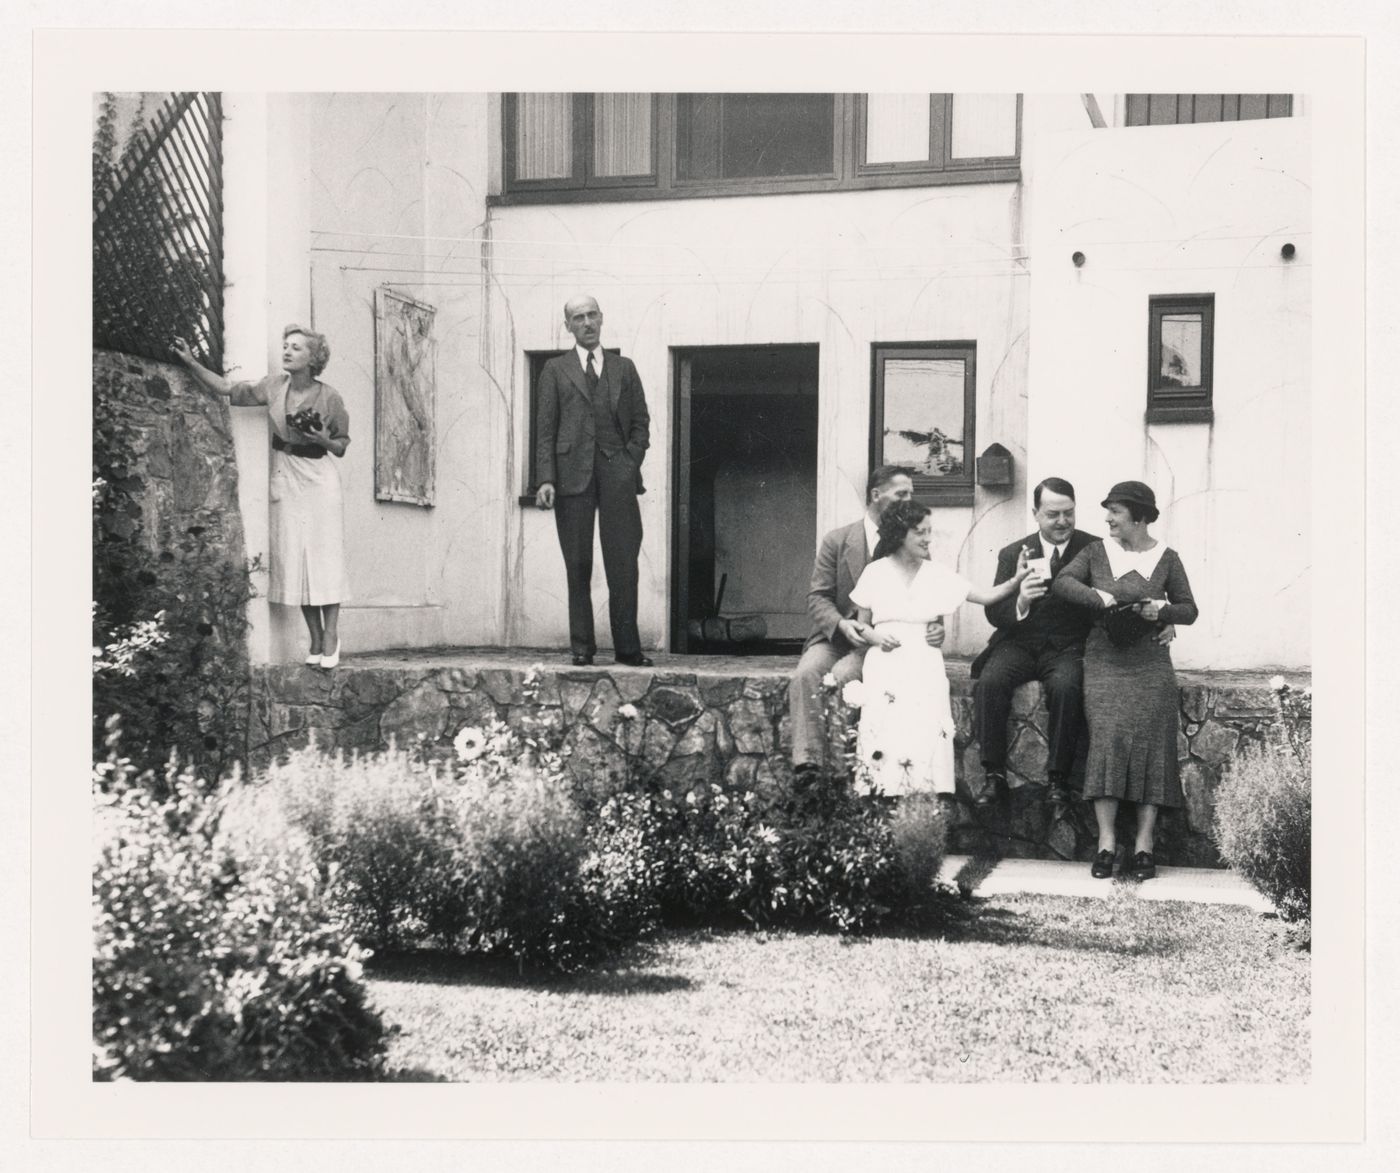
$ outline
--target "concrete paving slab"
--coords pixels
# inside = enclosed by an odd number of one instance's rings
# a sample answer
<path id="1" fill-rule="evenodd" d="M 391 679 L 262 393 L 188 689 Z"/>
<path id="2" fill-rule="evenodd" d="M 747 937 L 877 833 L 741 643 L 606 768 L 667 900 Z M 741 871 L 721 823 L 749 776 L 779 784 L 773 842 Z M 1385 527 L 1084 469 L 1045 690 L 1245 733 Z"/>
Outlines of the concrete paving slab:
<path id="1" fill-rule="evenodd" d="M 1156 879 L 1139 884 L 1129 880 L 1101 880 L 1092 878 L 1087 863 L 1021 859 L 1002 859 L 974 888 L 975 895 L 988 896 L 1024 893 L 1104 899 L 1128 889 L 1139 899 L 1234 905 L 1265 913 L 1274 911 L 1272 904 L 1236 873 L 1222 869 L 1158 866 Z M 951 883 L 971 857 L 965 856 L 947 856 L 938 877 Z"/>

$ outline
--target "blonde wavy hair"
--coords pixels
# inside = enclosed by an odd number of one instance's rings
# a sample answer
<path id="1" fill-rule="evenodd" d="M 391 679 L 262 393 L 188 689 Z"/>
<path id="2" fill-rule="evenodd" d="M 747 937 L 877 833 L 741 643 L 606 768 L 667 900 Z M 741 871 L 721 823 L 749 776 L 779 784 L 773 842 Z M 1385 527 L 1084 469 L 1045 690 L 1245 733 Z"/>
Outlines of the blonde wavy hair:
<path id="1" fill-rule="evenodd" d="M 309 367 L 312 377 L 318 377 L 328 364 L 332 354 L 327 339 L 323 334 L 312 331 L 297 324 L 288 324 L 281 333 L 283 341 L 292 334 L 299 334 L 306 338 L 311 355 Z"/>

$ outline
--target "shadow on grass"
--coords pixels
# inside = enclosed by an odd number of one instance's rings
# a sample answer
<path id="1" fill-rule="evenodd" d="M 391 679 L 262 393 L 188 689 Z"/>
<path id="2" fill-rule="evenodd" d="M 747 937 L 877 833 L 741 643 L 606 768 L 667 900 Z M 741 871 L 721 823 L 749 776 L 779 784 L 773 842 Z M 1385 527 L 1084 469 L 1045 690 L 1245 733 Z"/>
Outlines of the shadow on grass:
<path id="1" fill-rule="evenodd" d="M 669 993 L 690 988 L 695 984 L 683 976 L 641 971 L 649 955 L 646 945 L 638 944 L 606 964 L 571 975 L 520 969 L 511 958 L 456 954 L 425 950 L 377 954 L 366 967 L 368 976 L 374 980 L 399 983 L 550 990 L 610 997 Z"/>
<path id="2" fill-rule="evenodd" d="M 1042 904 L 1028 912 L 1006 907 L 993 898 L 972 900 L 969 914 L 947 924 L 946 939 L 961 943 L 1037 947 L 1051 950 L 1135 956 L 1170 956 L 1187 953 L 1200 945 L 1199 939 L 1163 920 L 1157 910 L 1145 910 L 1125 904 L 1108 909 L 1099 900 L 1063 901 L 1049 914 Z"/>

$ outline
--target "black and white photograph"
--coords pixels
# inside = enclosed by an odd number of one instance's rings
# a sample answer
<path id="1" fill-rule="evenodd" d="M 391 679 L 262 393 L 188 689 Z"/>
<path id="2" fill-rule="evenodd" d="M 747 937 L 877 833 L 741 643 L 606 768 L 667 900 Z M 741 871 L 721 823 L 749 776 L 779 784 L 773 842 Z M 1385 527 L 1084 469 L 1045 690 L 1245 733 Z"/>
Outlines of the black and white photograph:
<path id="1" fill-rule="evenodd" d="M 920 70 L 908 45 L 889 68 L 822 72 L 799 37 L 788 69 L 703 68 L 672 44 L 676 70 L 605 68 L 633 45 L 622 33 L 590 41 L 553 83 L 538 59 L 562 42 L 481 39 L 489 67 L 452 85 L 434 56 L 413 81 L 411 40 L 385 47 L 385 78 L 317 65 L 298 78 L 178 70 L 98 69 L 62 103 L 90 158 L 91 358 L 69 328 L 65 363 L 90 375 L 90 479 L 90 668 L 91 785 L 63 866 L 88 894 L 89 1023 L 63 1019 L 67 1078 L 96 1106 L 119 1084 L 132 1104 L 191 1085 L 284 1097 L 277 1135 L 295 1136 L 302 1094 L 365 1109 L 460 1094 L 506 1113 L 460 1135 L 818 1139 L 1343 1139 L 1360 1113 L 1299 1106 L 1359 1087 L 1359 979 L 1359 869 L 1322 873 L 1361 831 L 1362 774 L 1345 775 L 1359 713 L 1332 724 L 1359 641 L 1360 547 L 1318 499 L 1360 479 L 1332 438 L 1359 444 L 1360 332 L 1337 320 L 1361 300 L 1334 135 L 1345 52 L 1314 73 L 1260 41 L 1251 69 L 1157 58 L 1133 93 L 1132 71 L 1096 58 L 1050 70 L 1052 37 L 1021 68 Z M 671 1122 L 629 1130 L 621 1103 L 577 1124 L 605 1086 Z M 1315 673 L 1321 783 L 1338 801 L 1326 812 L 1312 802 Z M 561 1115 L 523 1126 L 531 1092 L 562 1099 Z M 1154 1103 L 1202 1105 L 1195 1123 L 1149 1118 Z M 433 1135 L 401 1120 L 347 1136 Z M 1031 1106 L 1009 1127 L 992 1106 L 1006 1094 Z M 731 1130 L 709 1102 L 759 1114 Z"/>

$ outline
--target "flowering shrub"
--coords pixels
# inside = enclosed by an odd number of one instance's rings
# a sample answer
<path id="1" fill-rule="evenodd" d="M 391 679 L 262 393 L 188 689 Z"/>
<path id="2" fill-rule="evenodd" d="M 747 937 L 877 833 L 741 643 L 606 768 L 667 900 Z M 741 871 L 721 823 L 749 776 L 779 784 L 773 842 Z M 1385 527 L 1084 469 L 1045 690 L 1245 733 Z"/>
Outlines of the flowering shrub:
<path id="1" fill-rule="evenodd" d="M 241 802 L 259 806 L 262 816 L 249 822 L 269 828 L 279 841 L 294 830 L 304 834 L 324 875 L 334 876 L 331 897 L 360 940 L 380 950 L 428 940 L 448 946 L 464 931 L 469 920 L 456 847 L 456 812 L 436 769 L 393 747 L 383 753 L 347 758 L 318 751 L 313 745 L 268 768 L 260 784 L 249 788 Z"/>
<path id="2" fill-rule="evenodd" d="M 260 788 L 269 812 L 263 825 L 285 824 L 304 834 L 323 872 L 333 877 L 332 896 L 351 924 L 378 948 L 399 948 L 430 943 L 451 951 L 505 953 L 524 966 L 570 971 L 633 939 L 652 924 L 652 905 L 634 838 L 621 826 L 591 833 L 558 754 L 498 723 L 461 729 L 453 740 L 459 759 L 446 770 L 398 749 L 346 759 L 307 747 L 269 770 Z"/>
<path id="3" fill-rule="evenodd" d="M 229 790 L 216 791 L 192 773 L 168 769 L 159 799 L 149 779 L 138 778 L 129 762 L 110 755 L 93 771 L 99 853 L 94 872 L 95 945 L 93 967 L 95 1079 L 230 1080 L 337 1080 L 373 1078 L 382 1072 L 386 1031 L 367 999 L 360 968 L 364 955 L 323 900 L 324 888 L 309 856 L 291 843 L 286 851 L 241 855 L 236 836 L 224 837 L 219 830 Z"/>
<path id="4" fill-rule="evenodd" d="M 1227 766 L 1216 799 L 1214 837 L 1223 860 L 1249 880 L 1274 903 L 1283 919 L 1300 923 L 1310 919 L 1311 840 L 1311 690 L 1296 691 L 1280 676 L 1270 681 L 1277 697 L 1283 744 L 1255 744 L 1242 748 Z"/>
<path id="5" fill-rule="evenodd" d="M 677 795 L 668 790 L 616 796 L 603 805 L 598 820 L 601 833 L 625 839 L 632 847 L 637 879 L 664 923 L 685 924 L 741 921 L 756 927 L 819 925 L 854 933 L 871 931 L 886 922 L 925 923 L 934 906 L 933 882 L 942 860 L 947 827 L 942 811 L 933 800 L 905 799 L 892 819 L 882 799 L 856 794 L 849 786 L 817 784 L 786 801 L 767 803 L 750 791 L 732 795 L 714 782 Z"/>

